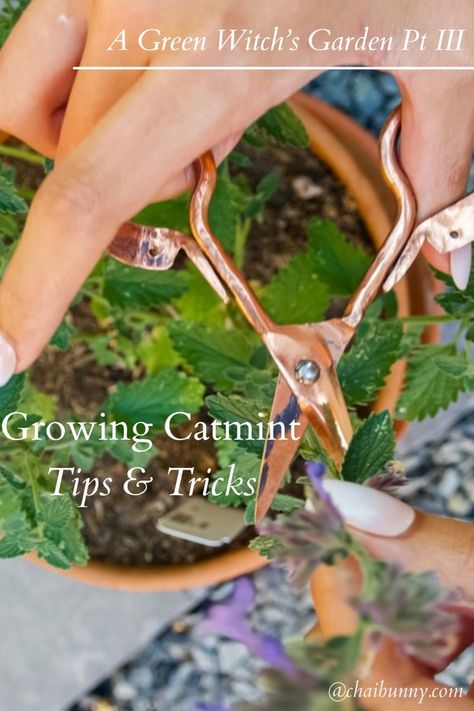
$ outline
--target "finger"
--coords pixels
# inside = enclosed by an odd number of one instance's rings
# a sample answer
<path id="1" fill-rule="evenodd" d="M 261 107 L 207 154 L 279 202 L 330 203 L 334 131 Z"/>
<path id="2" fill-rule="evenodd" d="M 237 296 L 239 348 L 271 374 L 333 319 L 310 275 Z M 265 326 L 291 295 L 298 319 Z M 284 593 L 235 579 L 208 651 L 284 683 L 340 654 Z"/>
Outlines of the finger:
<path id="1" fill-rule="evenodd" d="M 238 133 L 266 108 L 268 95 L 261 91 L 265 78 L 253 72 L 251 79 L 247 73 L 215 78 L 211 88 L 205 74 L 194 73 L 192 84 L 184 77 L 172 84 L 152 73 L 140 79 L 86 138 L 46 179 L 33 202 L 23 236 L 6 272 L 0 288 L 0 328 L 14 345 L 17 359 L 16 370 L 22 369 L 32 362 L 57 327 L 68 304 L 114 235 L 120 224 L 150 202 L 171 176 L 183 171 L 189 163 L 215 143 L 221 143 L 229 134 Z M 246 105 L 240 113 L 234 112 L 235 96 L 248 94 L 250 80 L 256 100 Z"/>
<path id="2" fill-rule="evenodd" d="M 68 155 L 81 143 L 119 99 L 123 97 L 144 74 L 139 71 L 107 72 L 79 71 L 69 98 L 56 155 L 56 162 L 60 161 Z M 90 20 L 90 27 L 80 66 L 100 66 L 107 63 L 107 57 L 103 54 L 110 38 L 110 8 L 102 4 L 97 4 Z M 170 178 L 162 190 L 154 195 L 153 201 L 166 200 L 181 194 L 194 184 L 194 170 L 191 163 L 183 171 Z M 132 45 L 126 53 L 119 52 L 114 57 L 114 65 L 146 66 L 148 59 L 137 45 Z M 212 147 L 215 159 L 218 164 L 231 152 L 240 139 L 241 132 L 227 137 L 220 143 Z M 140 26 L 135 17 L 127 18 L 128 34 L 132 35 L 140 30 Z"/>
<path id="3" fill-rule="evenodd" d="M 401 157 L 403 166 L 415 190 L 418 204 L 418 220 L 421 221 L 459 199 L 464 194 L 469 174 L 474 136 L 474 103 L 466 98 L 471 96 L 472 87 L 470 74 L 457 72 L 457 82 L 453 81 L 448 71 L 438 79 L 434 92 L 432 82 L 427 82 L 424 73 L 409 73 L 400 75 L 399 81 L 403 97 L 402 110 Z M 423 250 L 426 257 L 435 267 L 444 271 L 450 271 L 449 257 L 439 254 L 427 244 Z"/>
<path id="4" fill-rule="evenodd" d="M 434 671 L 403 654 L 395 642 L 385 639 L 378 648 L 376 654 L 372 657 L 370 666 L 364 665 L 363 674 L 359 676 L 356 688 L 360 690 L 359 698 L 365 708 L 381 711 L 396 711 L 400 708 L 412 709 L 415 698 L 419 704 L 421 696 L 423 705 L 433 711 L 444 711 L 448 699 L 456 699 L 459 708 L 466 711 L 474 709 L 474 704 L 466 697 L 459 695 L 450 697 L 448 687 L 435 682 L 432 676 Z M 354 610 L 347 602 L 349 588 L 360 588 L 360 572 L 354 559 L 348 559 L 344 565 L 344 572 L 333 566 L 320 565 L 317 569 L 311 581 L 312 594 L 318 617 L 318 625 L 310 632 L 310 638 L 321 642 L 332 638 L 354 634 L 359 620 Z M 450 658 L 445 660 L 440 668 L 445 666 L 472 642 L 472 633 L 469 638 L 461 639 L 459 646 Z M 382 687 L 393 691 L 382 696 Z M 352 577 L 352 586 L 347 584 L 348 575 Z"/>
<path id="5" fill-rule="evenodd" d="M 153 201 L 167 200 L 175 197 L 190 189 L 195 184 L 195 170 L 191 162 L 183 171 L 172 177 L 154 194 Z M 212 151 L 217 165 L 219 165 L 232 151 L 241 139 L 242 134 L 240 131 L 227 137 L 218 144 L 212 147 Z"/>
<path id="6" fill-rule="evenodd" d="M 24 141 L 45 155 L 54 156 L 65 106 L 74 80 L 73 66 L 78 62 L 82 54 L 86 33 L 86 23 L 80 0 L 34 0 L 22 16 L 0 53 L 0 127 Z"/>
<path id="7" fill-rule="evenodd" d="M 474 525 L 454 519 L 429 515 L 413 509 L 408 504 L 375 489 L 347 482 L 328 480 L 324 485 L 348 525 L 353 528 L 358 539 L 365 544 L 371 553 L 380 559 L 399 561 L 405 569 L 412 571 L 434 570 L 438 572 L 441 582 L 448 587 L 462 590 L 467 600 L 474 589 Z"/>
<path id="8" fill-rule="evenodd" d="M 143 75 L 143 71 L 77 71 L 75 81 L 69 99 L 65 115 L 58 147 L 57 161 L 66 156 L 82 142 L 105 115 L 129 90 Z M 140 33 L 140 24 L 143 20 L 141 13 L 125 9 L 125 16 L 119 8 L 112 8 L 110 3 L 99 2 L 92 5 L 89 20 L 89 30 L 79 66 L 108 66 L 113 55 L 113 64 L 117 66 L 146 66 L 149 60 L 145 53 L 139 49 L 138 44 L 133 44 L 124 52 L 117 52 L 111 55 L 106 52 L 114 32 L 112 27 L 118 26 L 127 27 L 127 32 L 131 37 Z M 112 20 L 111 13 L 119 13 L 118 17 Z"/>

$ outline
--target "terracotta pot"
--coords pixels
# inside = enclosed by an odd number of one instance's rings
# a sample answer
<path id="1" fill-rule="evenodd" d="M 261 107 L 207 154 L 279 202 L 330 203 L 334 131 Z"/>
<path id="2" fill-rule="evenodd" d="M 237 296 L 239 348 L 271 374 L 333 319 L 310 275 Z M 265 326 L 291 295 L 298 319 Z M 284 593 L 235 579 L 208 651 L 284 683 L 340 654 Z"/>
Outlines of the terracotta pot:
<path id="1" fill-rule="evenodd" d="M 327 104 L 299 93 L 291 101 L 293 107 L 306 126 L 312 148 L 336 173 L 356 201 L 358 208 L 376 247 L 381 245 L 395 220 L 396 208 L 393 196 L 385 185 L 379 168 L 377 143 L 372 136 L 351 119 Z M 225 553 L 197 563 L 171 566 L 131 567 L 113 565 L 92 561 L 84 568 L 76 567 L 69 571 L 58 571 L 33 555 L 26 556 L 29 560 L 41 566 L 88 584 L 125 590 L 144 591 L 175 590 L 216 584 L 256 570 L 266 565 L 267 561 L 246 547 L 237 551 Z M 430 274 L 423 262 L 418 262 L 410 271 L 408 277 L 399 284 L 396 289 L 401 316 L 430 313 L 434 310 L 431 297 L 433 282 Z M 375 408 L 393 410 L 403 384 L 405 366 L 402 361 L 394 367 L 377 401 Z M 429 341 L 436 337 L 436 332 L 432 329 L 428 334 Z M 398 423 L 399 434 L 404 425 Z"/>

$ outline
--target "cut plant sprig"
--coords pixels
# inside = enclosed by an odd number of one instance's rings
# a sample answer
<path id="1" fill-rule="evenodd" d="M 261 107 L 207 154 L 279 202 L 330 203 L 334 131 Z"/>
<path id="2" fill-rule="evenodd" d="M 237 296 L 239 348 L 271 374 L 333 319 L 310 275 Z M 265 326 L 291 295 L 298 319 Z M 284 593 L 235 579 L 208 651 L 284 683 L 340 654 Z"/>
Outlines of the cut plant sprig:
<path id="1" fill-rule="evenodd" d="M 435 573 L 404 573 L 396 563 L 377 560 L 370 555 L 365 547 L 346 531 L 343 520 L 323 486 L 324 466 L 314 463 L 306 466 L 312 486 L 310 497 L 311 509 L 297 510 L 287 515 L 282 515 L 273 521 L 266 520 L 259 529 L 261 535 L 251 543 L 251 547 L 275 562 L 287 568 L 291 579 L 299 586 L 306 584 L 319 565 L 340 566 L 346 558 L 352 556 L 358 561 L 362 579 L 360 590 L 356 595 L 350 585 L 347 594 L 348 601 L 360 614 L 363 633 L 375 646 L 382 636 L 388 637 L 398 644 L 403 652 L 433 666 L 444 660 L 455 649 L 459 627 L 458 616 L 446 609 L 459 599 L 458 592 L 444 589 L 439 583 Z M 344 575 L 340 583 L 344 587 Z"/>

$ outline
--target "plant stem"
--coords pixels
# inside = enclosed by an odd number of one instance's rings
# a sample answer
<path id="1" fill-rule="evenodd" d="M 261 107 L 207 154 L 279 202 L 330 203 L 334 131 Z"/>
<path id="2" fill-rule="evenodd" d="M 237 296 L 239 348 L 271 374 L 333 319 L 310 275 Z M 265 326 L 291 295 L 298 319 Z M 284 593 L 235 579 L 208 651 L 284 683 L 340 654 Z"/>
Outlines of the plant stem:
<path id="1" fill-rule="evenodd" d="M 33 501 L 36 513 L 38 513 L 40 508 L 40 501 L 39 503 L 37 484 L 31 467 L 26 456 L 25 458 L 25 466 L 27 470 L 28 475 L 28 479 L 31 487 L 33 497 Z"/>
<path id="2" fill-rule="evenodd" d="M 251 222 L 250 218 L 246 218 L 237 228 L 235 237 L 234 252 L 234 258 L 236 263 L 239 268 L 242 268 L 243 266 L 245 254 L 245 249 L 251 226 Z"/>
<path id="3" fill-rule="evenodd" d="M 43 166 L 43 157 L 36 153 L 25 149 L 7 145 L 1 143 L 0 148 L 0 154 L 8 157 L 15 158 L 28 162 L 32 164 L 39 165 Z"/>

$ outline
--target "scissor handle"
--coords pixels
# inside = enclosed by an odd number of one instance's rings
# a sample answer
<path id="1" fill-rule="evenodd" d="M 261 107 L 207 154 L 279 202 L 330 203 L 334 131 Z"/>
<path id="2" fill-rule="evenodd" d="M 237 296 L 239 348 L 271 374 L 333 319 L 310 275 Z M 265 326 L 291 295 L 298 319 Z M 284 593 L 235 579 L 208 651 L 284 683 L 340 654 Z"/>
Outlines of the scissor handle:
<path id="1" fill-rule="evenodd" d="M 193 235 L 202 250 L 217 273 L 235 298 L 242 312 L 252 327 L 260 336 L 264 336 L 275 329 L 275 325 L 258 300 L 241 272 L 233 260 L 226 252 L 218 239 L 214 236 L 209 223 L 209 205 L 217 182 L 217 172 L 214 158 L 211 152 L 207 152 L 195 162 L 196 184 L 190 203 L 190 224 Z"/>
<path id="2" fill-rule="evenodd" d="M 416 202 L 414 192 L 408 179 L 401 167 L 398 158 L 397 144 L 400 132 L 401 120 L 401 111 L 399 106 L 392 114 L 385 125 L 380 140 L 380 154 L 385 179 L 395 195 L 398 205 L 398 214 L 396 223 L 382 247 L 377 254 L 363 279 L 353 295 L 346 309 L 343 319 L 346 324 L 353 328 L 357 327 L 369 307 L 375 299 L 402 252 L 410 237 L 414 228 L 416 216 Z"/>

